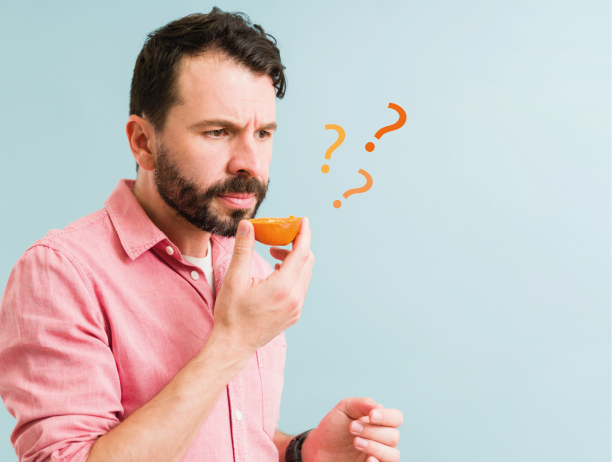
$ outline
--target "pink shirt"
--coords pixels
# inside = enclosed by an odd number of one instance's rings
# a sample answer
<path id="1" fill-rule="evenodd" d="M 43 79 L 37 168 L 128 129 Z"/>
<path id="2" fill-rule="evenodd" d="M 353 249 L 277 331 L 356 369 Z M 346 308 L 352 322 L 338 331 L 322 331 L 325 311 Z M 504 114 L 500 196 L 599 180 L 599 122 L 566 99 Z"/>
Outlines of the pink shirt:
<path id="1" fill-rule="evenodd" d="M 0 303 L 0 395 L 6 408 L 18 420 L 10 439 L 20 461 L 85 461 L 96 438 L 111 430 L 157 394 L 203 347 L 212 329 L 215 298 L 201 269 L 183 259 L 179 250 L 149 219 L 132 193 L 134 180 L 121 180 L 101 210 L 76 221 L 61 231 L 53 230 L 27 250 L 14 267 Z M 241 372 L 230 381 L 182 461 L 206 461 L 277 462 L 279 454 L 272 440 L 279 415 L 286 347 L 285 338 L 283 333 L 255 353 Z M 217 294 L 220 289 L 232 255 L 234 239 L 212 236 L 212 256 Z M 266 278 L 273 270 L 260 255 L 254 254 L 251 277 Z"/>

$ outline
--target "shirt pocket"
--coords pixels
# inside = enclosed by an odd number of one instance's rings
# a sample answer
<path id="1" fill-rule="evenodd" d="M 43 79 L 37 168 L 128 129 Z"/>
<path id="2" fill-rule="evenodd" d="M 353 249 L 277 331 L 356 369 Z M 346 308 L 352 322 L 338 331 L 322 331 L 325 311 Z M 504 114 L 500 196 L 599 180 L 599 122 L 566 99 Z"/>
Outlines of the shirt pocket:
<path id="1" fill-rule="evenodd" d="M 257 356 L 262 388 L 262 403 L 263 429 L 272 440 L 278 423 L 280 411 L 281 398 L 284 380 L 284 367 L 286 355 L 286 344 L 283 337 L 278 336 L 266 345 L 257 350 Z"/>

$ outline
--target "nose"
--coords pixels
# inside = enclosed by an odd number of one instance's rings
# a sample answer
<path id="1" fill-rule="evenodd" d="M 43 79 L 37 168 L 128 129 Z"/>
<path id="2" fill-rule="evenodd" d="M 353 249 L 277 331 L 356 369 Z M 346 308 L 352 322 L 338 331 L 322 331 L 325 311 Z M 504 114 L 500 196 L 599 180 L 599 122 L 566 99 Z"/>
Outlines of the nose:
<path id="1" fill-rule="evenodd" d="M 264 174 L 267 170 L 266 157 L 265 148 L 262 143 L 258 143 L 254 135 L 247 133 L 242 133 L 236 139 L 234 146 L 232 146 L 232 152 L 228 167 L 231 174 L 235 175 L 265 178 Z"/>

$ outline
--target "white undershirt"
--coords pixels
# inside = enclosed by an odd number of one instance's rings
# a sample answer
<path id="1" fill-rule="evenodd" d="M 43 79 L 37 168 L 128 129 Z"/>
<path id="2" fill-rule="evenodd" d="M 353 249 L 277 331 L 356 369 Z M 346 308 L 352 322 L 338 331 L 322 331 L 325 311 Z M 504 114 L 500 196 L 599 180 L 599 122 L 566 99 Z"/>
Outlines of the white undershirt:
<path id="1" fill-rule="evenodd" d="M 199 267 L 204 273 L 206 277 L 207 281 L 213 292 L 214 295 L 215 293 L 214 278 L 213 274 L 212 257 L 212 253 L 211 244 L 209 238 L 208 244 L 208 248 L 206 257 L 202 258 L 195 257 L 183 255 L 186 260 Z"/>

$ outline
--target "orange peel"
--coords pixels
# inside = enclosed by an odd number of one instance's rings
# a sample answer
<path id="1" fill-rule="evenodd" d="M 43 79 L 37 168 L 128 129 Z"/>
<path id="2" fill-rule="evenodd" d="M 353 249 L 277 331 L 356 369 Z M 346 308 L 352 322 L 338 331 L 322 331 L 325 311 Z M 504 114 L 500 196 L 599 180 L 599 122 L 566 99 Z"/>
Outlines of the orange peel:
<path id="1" fill-rule="evenodd" d="M 293 242 L 300 229 L 301 221 L 300 217 L 289 216 L 285 218 L 256 218 L 247 220 L 253 224 L 255 235 L 255 239 L 262 244 L 273 246 L 285 246 Z"/>

